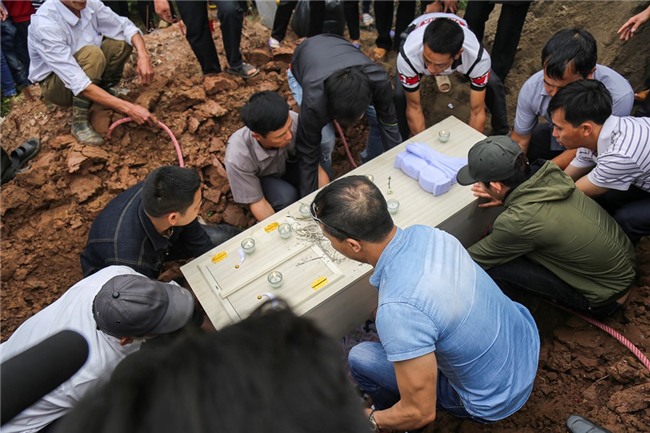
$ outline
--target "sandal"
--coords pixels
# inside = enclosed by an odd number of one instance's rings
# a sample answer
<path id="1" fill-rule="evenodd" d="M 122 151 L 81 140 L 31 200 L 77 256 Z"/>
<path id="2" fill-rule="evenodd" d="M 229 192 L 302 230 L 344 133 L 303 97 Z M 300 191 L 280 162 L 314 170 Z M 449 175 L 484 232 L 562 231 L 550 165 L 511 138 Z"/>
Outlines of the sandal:
<path id="1" fill-rule="evenodd" d="M 16 174 L 25 170 L 25 164 L 37 154 L 40 148 L 40 141 L 36 138 L 32 138 L 19 146 L 9 155 L 2 151 L 3 157 L 1 174 L 0 179 L 0 184 L 4 184 L 14 178 Z"/>
<path id="2" fill-rule="evenodd" d="M 257 68 L 252 65 L 247 63 L 243 63 L 241 67 L 236 69 L 230 67 L 226 68 L 226 72 L 235 75 L 239 76 L 246 80 L 254 77 L 259 74 L 259 68 Z M 252 74 L 251 71 L 255 71 Z"/>
<path id="3" fill-rule="evenodd" d="M 441 93 L 448 93 L 451 89 L 451 83 L 449 77 L 445 75 L 436 75 L 435 78 L 438 89 Z"/>
<path id="4" fill-rule="evenodd" d="M 11 154 L 12 162 L 18 173 L 25 166 L 27 162 L 33 158 L 38 152 L 40 149 L 40 140 L 37 138 L 31 138 L 16 148 Z"/>

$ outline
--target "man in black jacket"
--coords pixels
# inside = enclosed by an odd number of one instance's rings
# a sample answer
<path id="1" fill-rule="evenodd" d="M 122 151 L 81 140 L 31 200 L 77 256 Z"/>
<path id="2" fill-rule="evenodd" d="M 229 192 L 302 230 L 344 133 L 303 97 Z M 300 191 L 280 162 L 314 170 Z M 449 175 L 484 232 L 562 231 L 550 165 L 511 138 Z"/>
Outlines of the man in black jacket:
<path id="1" fill-rule="evenodd" d="M 135 185 L 115 197 L 94 220 L 90 229 L 86 246 L 81 254 L 82 272 L 86 277 L 108 266 L 115 265 L 127 266 L 150 278 L 158 278 L 165 261 L 197 257 L 238 233 L 238 229 L 227 225 L 209 226 L 200 224 L 197 217 L 202 203 L 201 178 L 195 169 L 172 166 L 164 166 L 158 168 L 148 175 L 144 182 Z"/>
<path id="2" fill-rule="evenodd" d="M 327 171 L 331 163 L 331 154 L 334 144 L 334 133 L 330 122 L 335 119 L 343 128 L 352 125 L 366 115 L 371 127 L 366 150 L 361 155 L 364 163 L 400 143 L 401 137 L 398 128 L 395 108 L 392 101 L 393 93 L 390 78 L 383 68 L 372 61 L 363 53 L 342 37 L 330 34 L 323 34 L 306 39 L 295 51 L 288 74 L 290 89 L 301 108 L 296 141 L 297 159 L 299 170 L 299 191 L 301 198 L 318 188 L 317 172 L 319 161 Z"/>

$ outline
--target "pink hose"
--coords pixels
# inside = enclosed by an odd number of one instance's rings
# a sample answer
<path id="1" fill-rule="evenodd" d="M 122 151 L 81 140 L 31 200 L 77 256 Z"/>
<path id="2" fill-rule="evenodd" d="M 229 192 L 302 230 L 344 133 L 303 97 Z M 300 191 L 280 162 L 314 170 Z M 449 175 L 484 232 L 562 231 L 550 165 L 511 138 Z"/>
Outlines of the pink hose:
<path id="1" fill-rule="evenodd" d="M 573 310 L 556 304 L 552 304 L 579 317 L 589 323 L 608 333 L 627 348 L 638 358 L 648 371 L 650 371 L 650 360 L 645 356 L 641 350 L 625 337 L 617 331 L 607 325 Z"/>
<path id="2" fill-rule="evenodd" d="M 167 132 L 170 137 L 175 148 L 179 163 L 179 167 L 185 167 L 184 160 L 182 155 L 182 151 L 180 145 L 177 140 L 173 133 L 165 124 L 158 120 L 157 121 L 158 126 Z M 113 129 L 118 126 L 124 123 L 131 122 L 133 119 L 129 117 L 125 117 L 116 121 L 112 124 L 110 126 L 107 133 L 107 140 L 110 140 Z"/>
<path id="3" fill-rule="evenodd" d="M 337 121 L 333 121 L 334 124 L 339 134 L 344 145 L 345 150 L 349 160 L 353 168 L 357 168 L 358 166 L 354 160 L 354 159 L 351 154 L 350 149 L 342 129 L 338 123 Z"/>

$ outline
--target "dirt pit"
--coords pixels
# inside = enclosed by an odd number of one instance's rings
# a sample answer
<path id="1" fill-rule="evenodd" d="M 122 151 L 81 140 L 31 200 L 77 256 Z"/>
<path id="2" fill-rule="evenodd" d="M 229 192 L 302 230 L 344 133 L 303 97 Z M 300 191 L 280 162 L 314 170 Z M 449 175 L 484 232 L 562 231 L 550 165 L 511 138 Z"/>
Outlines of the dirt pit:
<path id="1" fill-rule="evenodd" d="M 31 164 L 32 168 L 1 188 L 1 334 L 4 341 L 23 321 L 59 297 L 70 286 L 81 278 L 79 259 L 92 220 L 113 196 L 142 179 L 159 165 L 178 163 L 168 134 L 154 127 L 117 126 L 110 141 L 101 147 L 81 146 L 69 135 L 71 110 L 47 106 L 38 99 L 28 100 L 20 96 L 2 125 L 2 144 L 8 151 L 30 137 L 40 137 L 43 149 Z M 251 94 L 263 90 L 278 91 L 293 103 L 285 75 L 297 37 L 289 33 L 286 46 L 271 57 L 266 45 L 270 32 L 251 16 L 245 24 L 241 49 L 249 62 L 260 66 L 262 73 L 248 81 L 224 74 L 204 83 L 197 61 L 176 26 L 145 36 L 156 71 L 155 83 L 143 89 L 137 86 L 132 66 L 127 68 L 123 83 L 130 93 L 125 98 L 146 105 L 174 132 L 182 146 L 185 164 L 199 168 L 204 178 L 205 203 L 200 214 L 210 223 L 226 222 L 244 228 L 255 222 L 246 208 L 233 202 L 223 165 L 226 139 L 240 127 L 239 110 Z M 538 377 L 530 400 L 518 413 L 503 421 L 487 426 L 442 415 L 427 431 L 446 432 L 565 432 L 564 420 L 572 413 L 584 415 L 615 433 L 650 432 L 650 374 L 625 347 L 603 332 L 577 318 L 531 298 L 522 301 L 532 310 L 543 337 Z M 642 9 L 648 2 L 562 1 L 537 1 L 529 11 L 514 66 L 506 82 L 510 120 L 514 117 L 518 90 L 530 75 L 538 70 L 541 47 L 554 32 L 564 27 L 581 26 L 593 33 L 599 43 L 599 62 L 612 67 L 627 77 L 637 91 L 649 69 L 650 24 L 626 44 L 619 41 L 615 32 L 622 23 Z M 650 354 L 650 238 L 644 238 L 637 249 L 640 277 L 624 310 L 604 321 L 626 337 L 646 354 Z M 467 84 L 453 78 L 451 93 L 437 94 L 433 80 L 425 80 L 422 88 L 428 125 L 452 115 L 467 121 Z M 121 115 L 95 105 L 92 116 L 93 124 L 103 134 Z M 355 156 L 364 146 L 367 127 L 361 124 L 347 132 Z M 339 145 L 333 160 L 336 176 L 352 168 Z M 486 41 L 488 48 L 494 37 L 498 5 L 487 26 Z M 375 38 L 371 31 L 362 31 L 363 50 L 371 49 Z M 393 73 L 394 55 L 383 64 Z M 219 37 L 215 37 L 219 53 L 224 51 Z"/>

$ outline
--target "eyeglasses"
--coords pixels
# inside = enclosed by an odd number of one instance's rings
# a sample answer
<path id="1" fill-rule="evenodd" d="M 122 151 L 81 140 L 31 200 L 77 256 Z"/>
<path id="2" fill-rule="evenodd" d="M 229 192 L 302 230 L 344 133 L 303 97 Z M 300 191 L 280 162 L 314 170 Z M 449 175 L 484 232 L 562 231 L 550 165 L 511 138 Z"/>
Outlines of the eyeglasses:
<path id="1" fill-rule="evenodd" d="M 315 202 L 312 202 L 310 206 L 310 215 L 313 220 L 321 224 L 326 227 L 329 231 L 337 232 L 351 239 L 359 241 L 358 237 L 352 235 L 346 232 L 341 229 L 336 228 L 326 223 L 320 219 L 317 215 L 317 208 Z"/>

